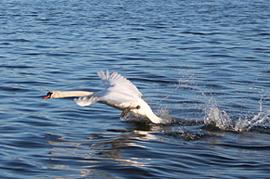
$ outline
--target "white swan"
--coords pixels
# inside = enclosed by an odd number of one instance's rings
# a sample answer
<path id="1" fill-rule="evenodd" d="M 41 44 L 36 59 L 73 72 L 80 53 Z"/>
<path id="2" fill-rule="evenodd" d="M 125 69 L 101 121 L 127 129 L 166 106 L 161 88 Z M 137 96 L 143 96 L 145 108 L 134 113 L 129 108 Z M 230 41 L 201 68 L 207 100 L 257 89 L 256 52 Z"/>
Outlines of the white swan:
<path id="1" fill-rule="evenodd" d="M 142 95 L 135 85 L 133 84 L 127 79 L 116 72 L 109 73 L 108 71 L 102 71 L 97 73 L 105 85 L 105 89 L 96 93 L 84 91 L 52 91 L 42 98 L 45 99 L 55 98 L 76 97 L 80 97 L 74 100 L 78 105 L 83 106 L 88 106 L 96 102 L 104 103 L 117 109 L 122 110 L 122 116 L 124 116 L 128 113 L 131 112 L 138 115 L 145 117 L 153 123 L 162 123 L 162 119 L 155 115 L 152 110 L 150 106 L 142 99 Z"/>

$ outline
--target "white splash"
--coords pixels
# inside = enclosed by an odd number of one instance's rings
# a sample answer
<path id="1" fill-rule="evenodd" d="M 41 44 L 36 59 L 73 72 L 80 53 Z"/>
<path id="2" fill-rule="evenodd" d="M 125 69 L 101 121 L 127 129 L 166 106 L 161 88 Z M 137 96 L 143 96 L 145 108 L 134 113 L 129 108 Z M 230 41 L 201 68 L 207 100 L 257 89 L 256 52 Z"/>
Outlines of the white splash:
<path id="1" fill-rule="evenodd" d="M 170 115 L 169 110 L 165 107 L 160 108 L 157 112 L 157 113 L 160 117 L 161 119 L 162 117 L 163 123 L 164 124 L 168 124 L 172 122 L 173 120 L 172 116 Z"/>
<path id="2" fill-rule="evenodd" d="M 239 118 L 236 122 L 234 128 L 235 131 L 239 131 L 240 132 L 245 131 L 249 131 L 252 127 L 260 125 L 267 125 L 268 122 L 269 124 L 270 118 L 270 111 L 266 112 L 260 112 L 252 117 L 253 118 L 245 118 L 243 119 Z"/>
<path id="3" fill-rule="evenodd" d="M 205 125 L 209 125 L 214 126 L 220 129 L 225 130 L 229 130 L 233 127 L 233 123 L 231 119 L 228 114 L 224 111 L 221 110 L 217 107 L 210 107 L 206 112 L 206 116 L 204 120 Z"/>
<path id="4" fill-rule="evenodd" d="M 204 124 L 208 126 L 213 126 L 218 128 L 222 130 L 239 132 L 248 131 L 254 127 L 261 125 L 259 126 L 269 125 L 270 119 L 270 110 L 268 111 L 262 111 L 262 107 L 260 103 L 260 111 L 252 117 L 247 117 L 241 118 L 241 117 L 235 120 L 231 119 L 229 115 L 225 111 L 221 110 L 217 107 L 210 107 L 206 112 L 206 116 L 204 120 Z"/>

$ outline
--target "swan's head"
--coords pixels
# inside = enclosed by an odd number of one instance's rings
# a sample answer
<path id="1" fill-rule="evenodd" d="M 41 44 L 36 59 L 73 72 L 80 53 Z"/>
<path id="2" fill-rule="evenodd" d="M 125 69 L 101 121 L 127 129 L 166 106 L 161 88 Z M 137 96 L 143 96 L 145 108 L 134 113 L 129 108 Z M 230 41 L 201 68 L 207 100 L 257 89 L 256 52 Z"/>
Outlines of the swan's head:
<path id="1" fill-rule="evenodd" d="M 46 100 L 49 99 L 54 98 L 58 98 L 59 96 L 59 92 L 57 91 L 50 91 L 44 96 L 41 97 Z"/>

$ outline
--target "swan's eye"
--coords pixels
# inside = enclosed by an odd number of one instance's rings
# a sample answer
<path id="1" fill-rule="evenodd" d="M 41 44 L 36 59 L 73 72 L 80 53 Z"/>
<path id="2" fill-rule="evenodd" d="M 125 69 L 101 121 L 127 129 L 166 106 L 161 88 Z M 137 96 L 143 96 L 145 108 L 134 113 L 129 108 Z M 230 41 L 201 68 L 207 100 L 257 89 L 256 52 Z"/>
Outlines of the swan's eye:
<path id="1" fill-rule="evenodd" d="M 136 105 L 136 109 L 140 109 L 140 108 L 139 104 L 137 107 Z"/>

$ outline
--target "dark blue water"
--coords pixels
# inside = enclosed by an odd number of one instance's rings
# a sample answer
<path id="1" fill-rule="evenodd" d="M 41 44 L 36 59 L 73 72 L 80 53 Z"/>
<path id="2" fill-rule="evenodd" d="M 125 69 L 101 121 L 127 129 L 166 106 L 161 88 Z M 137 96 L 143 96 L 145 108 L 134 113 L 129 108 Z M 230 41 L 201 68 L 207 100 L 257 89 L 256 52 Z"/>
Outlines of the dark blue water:
<path id="1" fill-rule="evenodd" d="M 118 178 L 263 178 L 268 178 L 270 169 L 270 89 L 270 2 L 266 0 L 231 0 L 227 1 L 163 0 L 136 1 L 124 0 L 83 0 L 79 1 L 71 0 L 59 1 L 45 0 L 1 0 L 0 5 L 0 119 L 0 178 L 93 178 L 97 179 Z M 164 125 L 153 125 L 120 120 L 120 111 L 101 104 L 83 108 L 76 105 L 69 99 L 43 101 L 40 96 L 46 94 L 48 90 L 96 90 L 103 88 L 95 72 L 106 69 L 118 72 L 130 79 L 142 92 L 146 101 L 163 117 L 172 118 L 174 122 Z"/>

